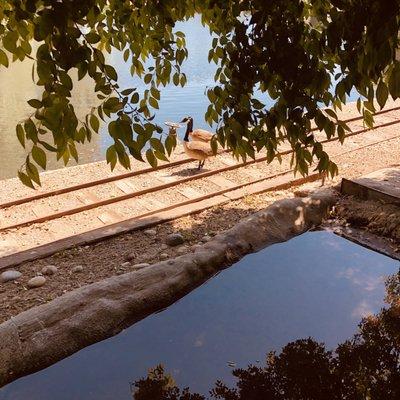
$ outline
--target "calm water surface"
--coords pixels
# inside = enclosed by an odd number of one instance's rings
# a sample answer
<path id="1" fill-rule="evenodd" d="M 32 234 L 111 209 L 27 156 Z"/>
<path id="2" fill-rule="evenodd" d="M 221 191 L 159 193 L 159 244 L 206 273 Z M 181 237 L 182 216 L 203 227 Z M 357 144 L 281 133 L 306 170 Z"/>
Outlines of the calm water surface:
<path id="1" fill-rule="evenodd" d="M 187 22 L 177 24 L 175 29 L 185 31 L 189 56 L 183 68 L 188 78 L 188 82 L 184 89 L 173 85 L 162 89 L 160 107 L 157 111 L 155 121 L 162 125 L 166 120 L 179 121 L 183 116 L 190 115 L 194 118 L 195 127 L 200 128 L 211 129 L 203 119 L 208 105 L 208 100 L 205 94 L 206 87 L 214 85 L 215 64 L 209 64 L 207 60 L 212 39 L 207 28 L 202 26 L 198 17 Z M 31 76 L 32 64 L 29 60 L 22 63 L 17 62 L 9 69 L 0 68 L 0 145 L 1 152 L 0 163 L 0 179 L 15 177 L 17 170 L 25 160 L 25 154 L 16 137 L 15 132 L 16 124 L 27 117 L 33 111 L 25 102 L 31 98 L 40 97 L 41 90 L 32 83 Z M 78 146 L 81 164 L 104 159 L 106 149 L 112 143 L 104 127 L 98 136 L 94 137 L 91 142 L 83 146 Z M 84 116 L 98 101 L 93 91 L 93 84 L 88 78 L 76 83 L 73 93 L 73 103 L 78 116 Z M 116 67 L 119 75 L 119 83 L 121 88 L 134 87 L 144 90 L 143 82 L 132 78 L 129 72 L 130 66 L 125 64 L 120 53 L 114 53 L 108 56 L 108 61 Z M 52 155 L 48 161 L 48 169 L 63 168 L 62 162 L 57 163 Z M 356 93 L 352 93 L 349 100 L 357 99 Z M 260 99 L 269 104 L 263 95 Z M 74 165 L 72 160 L 69 165 Z"/>
<path id="2" fill-rule="evenodd" d="M 176 29 L 186 32 L 189 57 L 185 64 L 184 70 L 188 78 L 188 84 L 183 88 L 172 86 L 163 89 L 160 104 L 160 108 L 157 112 L 156 121 L 162 125 L 167 120 L 177 121 L 188 115 L 193 115 L 196 127 L 208 128 L 203 118 L 209 102 L 204 94 L 207 86 L 213 85 L 214 79 L 215 64 L 208 64 L 207 58 L 212 39 L 207 28 L 202 27 L 199 17 L 191 21 L 177 24 Z M 16 63 L 8 70 L 0 68 L 0 147 L 1 151 L 0 164 L 0 179 L 16 176 L 16 171 L 24 161 L 25 154 L 15 135 L 15 125 L 29 115 L 33 110 L 25 103 L 29 99 L 40 96 L 41 90 L 32 83 L 31 75 L 32 63 L 29 61 L 21 63 Z M 104 128 L 98 136 L 94 138 L 92 142 L 80 148 L 80 164 L 104 159 L 104 154 L 111 142 Z M 98 103 L 90 80 L 86 79 L 78 83 L 74 91 L 74 104 L 79 115 L 83 115 Z M 130 67 L 125 64 L 120 54 L 116 53 L 109 56 L 109 61 L 118 69 L 120 88 L 132 87 L 143 88 L 143 84 L 139 81 L 132 78 L 129 72 Z M 50 159 L 49 168 L 63 168 L 63 163 L 57 163 Z"/>
<path id="3" fill-rule="evenodd" d="M 149 317 L 114 337 L 89 347 L 43 371 L 16 381 L 0 391 L 0 399 L 59 400 L 131 400 L 129 383 L 147 374 L 147 370 L 161 363 L 174 377 L 179 386 L 190 386 L 191 390 L 206 394 L 216 380 L 221 379 L 228 383 L 233 382 L 227 362 L 235 362 L 238 367 L 244 367 L 259 360 L 264 364 L 265 354 L 271 350 L 278 350 L 290 341 L 311 336 L 331 348 L 354 334 L 362 316 L 379 311 L 383 303 L 385 277 L 398 271 L 399 263 L 389 258 L 361 247 L 327 232 L 306 233 L 288 242 L 270 247 L 256 254 L 249 255 L 232 267 L 226 270 L 167 309 Z"/>

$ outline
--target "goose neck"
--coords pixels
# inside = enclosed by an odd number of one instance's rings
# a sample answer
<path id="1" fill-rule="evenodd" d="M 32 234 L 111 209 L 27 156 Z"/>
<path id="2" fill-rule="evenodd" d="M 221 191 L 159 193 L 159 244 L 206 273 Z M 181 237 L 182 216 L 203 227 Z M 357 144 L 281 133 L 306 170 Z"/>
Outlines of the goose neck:
<path id="1" fill-rule="evenodd" d="M 189 140 L 189 135 L 193 130 L 193 120 L 189 120 L 187 124 L 187 127 L 186 132 L 184 137 L 184 141 L 188 142 Z"/>

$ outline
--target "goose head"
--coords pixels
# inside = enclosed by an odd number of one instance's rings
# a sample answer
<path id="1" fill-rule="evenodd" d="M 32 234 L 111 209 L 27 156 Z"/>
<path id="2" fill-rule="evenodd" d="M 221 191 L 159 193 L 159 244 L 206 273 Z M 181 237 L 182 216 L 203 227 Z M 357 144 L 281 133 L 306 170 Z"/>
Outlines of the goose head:
<path id="1" fill-rule="evenodd" d="M 183 120 L 179 122 L 181 123 L 186 123 L 193 122 L 193 118 L 189 116 L 186 117 L 182 119 Z"/>

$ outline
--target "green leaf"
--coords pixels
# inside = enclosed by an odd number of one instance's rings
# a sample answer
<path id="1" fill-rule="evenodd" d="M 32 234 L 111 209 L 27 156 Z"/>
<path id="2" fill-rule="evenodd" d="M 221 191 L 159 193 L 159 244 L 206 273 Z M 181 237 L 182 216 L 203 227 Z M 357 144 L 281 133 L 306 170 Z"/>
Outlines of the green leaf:
<path id="1" fill-rule="evenodd" d="M 107 163 L 111 165 L 111 170 L 113 171 L 116 165 L 117 161 L 117 153 L 114 145 L 112 145 L 107 149 L 106 154 L 106 159 Z"/>
<path id="2" fill-rule="evenodd" d="M 30 179 L 39 185 L 40 185 L 40 178 L 39 173 L 35 165 L 30 162 L 28 156 L 26 164 L 26 170 L 28 175 Z"/>
<path id="3" fill-rule="evenodd" d="M 44 169 L 46 169 L 46 162 L 47 164 L 46 154 L 43 149 L 39 148 L 38 146 L 34 145 L 32 149 L 32 157 L 37 164 Z"/>
<path id="4" fill-rule="evenodd" d="M 159 109 L 159 105 L 157 100 L 155 98 L 151 97 L 149 99 L 149 103 L 153 108 L 158 109 Z"/>
<path id="5" fill-rule="evenodd" d="M 165 152 L 164 146 L 163 145 L 159 139 L 155 138 L 151 138 L 150 140 L 150 144 L 153 149 L 158 151 L 159 152 L 164 154 Z"/>
<path id="6" fill-rule="evenodd" d="M 22 146 L 25 148 L 25 135 L 24 130 L 21 124 L 18 124 L 16 127 L 16 131 L 17 137 Z"/>
<path id="7" fill-rule="evenodd" d="M 97 133 L 98 133 L 100 125 L 98 118 L 93 114 L 91 114 L 90 117 L 90 124 L 93 130 Z"/>
<path id="8" fill-rule="evenodd" d="M 134 92 L 135 89 L 131 88 L 127 89 L 126 89 L 121 92 L 121 93 L 123 96 L 127 96 Z"/>
<path id="9" fill-rule="evenodd" d="M 154 155 L 153 151 L 150 149 L 149 148 L 146 152 L 146 158 L 149 164 L 154 168 L 158 167 L 157 166 L 157 160 L 155 156 Z"/>
<path id="10" fill-rule="evenodd" d="M 108 77 L 113 80 L 116 81 L 118 80 L 118 76 L 116 71 L 115 68 L 110 65 L 105 65 L 105 72 Z"/>
<path id="11" fill-rule="evenodd" d="M 31 178 L 27 177 L 29 176 L 27 175 L 21 171 L 18 171 L 18 176 L 21 182 L 26 186 L 30 188 L 35 189 L 35 188 L 32 182 Z"/>
<path id="12" fill-rule="evenodd" d="M 32 107 L 36 109 L 38 109 L 42 107 L 42 102 L 36 99 L 32 99 L 28 101 L 28 104 Z"/>
<path id="13" fill-rule="evenodd" d="M 86 39 L 88 43 L 93 44 L 98 43 L 100 40 L 101 39 L 99 35 L 95 32 L 92 31 L 85 35 L 85 39 Z"/>
<path id="14" fill-rule="evenodd" d="M 76 148 L 76 147 L 74 143 L 69 143 L 68 145 L 69 151 L 71 155 L 78 164 L 79 158 L 78 154 Z"/>
<path id="15" fill-rule="evenodd" d="M 389 91 L 394 100 L 395 99 L 399 97 L 400 97 L 400 64 L 397 62 L 391 73 L 389 80 Z"/>
<path id="16" fill-rule="evenodd" d="M 378 85 L 376 91 L 376 98 L 379 105 L 382 110 L 384 107 L 388 98 L 389 92 L 389 90 L 386 84 L 381 80 Z"/>
<path id="17" fill-rule="evenodd" d="M 6 54 L 3 50 L 0 49 L 0 64 L 6 67 L 7 69 L 9 65 L 9 63 L 8 58 Z"/>
<path id="18" fill-rule="evenodd" d="M 135 104 L 139 102 L 139 95 L 136 91 L 132 96 L 131 99 L 131 103 Z"/>

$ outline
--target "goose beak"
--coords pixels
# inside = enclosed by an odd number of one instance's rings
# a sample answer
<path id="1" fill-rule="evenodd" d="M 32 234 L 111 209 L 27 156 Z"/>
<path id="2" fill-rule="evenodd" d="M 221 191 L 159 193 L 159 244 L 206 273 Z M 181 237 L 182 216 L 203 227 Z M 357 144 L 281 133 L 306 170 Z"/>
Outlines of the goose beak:
<path id="1" fill-rule="evenodd" d="M 181 119 L 183 120 L 179 122 L 181 123 L 186 123 L 187 122 L 187 118 L 183 118 L 185 119 Z"/>

